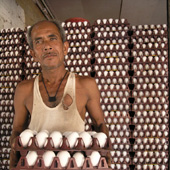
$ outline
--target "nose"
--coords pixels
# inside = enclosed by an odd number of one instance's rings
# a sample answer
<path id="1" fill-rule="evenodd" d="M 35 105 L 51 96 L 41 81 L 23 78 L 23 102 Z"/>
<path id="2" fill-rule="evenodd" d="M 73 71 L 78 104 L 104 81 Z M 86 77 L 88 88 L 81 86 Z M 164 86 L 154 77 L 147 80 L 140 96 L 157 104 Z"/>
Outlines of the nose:
<path id="1" fill-rule="evenodd" d="M 49 42 L 45 41 L 44 44 L 44 51 L 47 51 L 45 52 L 50 51 L 52 50 L 52 47 Z"/>

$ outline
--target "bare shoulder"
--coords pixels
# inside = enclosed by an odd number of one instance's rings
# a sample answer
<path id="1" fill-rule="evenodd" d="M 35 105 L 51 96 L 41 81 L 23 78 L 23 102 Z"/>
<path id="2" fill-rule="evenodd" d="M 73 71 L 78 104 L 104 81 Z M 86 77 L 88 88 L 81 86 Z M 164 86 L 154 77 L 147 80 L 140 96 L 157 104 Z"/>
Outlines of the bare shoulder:
<path id="1" fill-rule="evenodd" d="M 34 80 L 35 79 L 32 79 L 28 80 L 24 80 L 19 83 L 16 88 L 15 93 L 15 94 L 20 93 L 24 95 L 25 94 L 30 92 L 31 89 L 32 91 Z"/>
<path id="2" fill-rule="evenodd" d="M 89 88 L 90 87 L 91 88 L 95 86 L 96 87 L 97 86 L 96 82 L 94 78 L 89 76 L 84 76 L 76 75 L 76 80 L 80 86 L 83 86 L 85 88 Z"/>
<path id="3" fill-rule="evenodd" d="M 77 89 L 81 89 L 81 92 L 88 96 L 88 98 L 99 97 L 100 95 L 100 93 L 96 82 L 94 78 L 89 76 L 82 76 L 76 75 L 76 83 Z"/>

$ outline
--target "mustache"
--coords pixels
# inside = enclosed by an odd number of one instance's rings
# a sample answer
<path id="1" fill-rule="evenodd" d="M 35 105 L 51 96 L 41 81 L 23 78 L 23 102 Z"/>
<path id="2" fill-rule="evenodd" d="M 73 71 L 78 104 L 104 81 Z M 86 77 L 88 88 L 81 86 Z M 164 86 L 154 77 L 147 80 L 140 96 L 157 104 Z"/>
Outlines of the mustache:
<path id="1" fill-rule="evenodd" d="M 49 56 L 57 56 L 57 53 L 51 52 L 47 52 L 49 53 L 45 53 L 43 56 L 43 58 L 45 58 Z"/>

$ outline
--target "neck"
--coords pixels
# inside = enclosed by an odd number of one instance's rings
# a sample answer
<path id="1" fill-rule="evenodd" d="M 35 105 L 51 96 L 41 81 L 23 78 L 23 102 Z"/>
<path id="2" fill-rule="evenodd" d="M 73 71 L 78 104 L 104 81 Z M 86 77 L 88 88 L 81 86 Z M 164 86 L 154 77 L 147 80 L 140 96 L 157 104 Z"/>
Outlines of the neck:
<path id="1" fill-rule="evenodd" d="M 46 70 L 42 69 L 43 78 L 45 79 L 45 82 L 46 80 L 49 84 L 53 84 L 57 82 L 62 79 L 64 75 L 66 72 L 66 70 L 64 66 L 63 67 L 55 68 L 56 69 Z"/>

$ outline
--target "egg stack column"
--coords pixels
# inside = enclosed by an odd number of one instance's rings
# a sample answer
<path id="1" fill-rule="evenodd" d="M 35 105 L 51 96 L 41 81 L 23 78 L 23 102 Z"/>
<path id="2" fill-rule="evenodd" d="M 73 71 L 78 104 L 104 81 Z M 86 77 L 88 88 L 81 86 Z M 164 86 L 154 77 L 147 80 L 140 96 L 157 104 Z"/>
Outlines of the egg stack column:
<path id="1" fill-rule="evenodd" d="M 1 169 L 5 170 L 9 169 L 9 159 L 10 147 L 9 140 L 11 133 L 14 114 L 13 104 L 14 94 L 15 89 L 17 85 L 23 78 L 23 72 L 22 68 L 23 58 L 22 57 L 24 52 L 23 47 L 23 42 L 25 41 L 24 36 L 24 32 L 20 29 L 16 28 L 13 28 L 9 29 L 2 29 L 0 33 L 0 137 L 1 135 L 0 143 L 1 151 L 0 155 L 1 165 Z"/>
<path id="2" fill-rule="evenodd" d="M 149 169 L 168 169 L 168 145 L 169 127 L 168 129 L 169 121 L 169 117 L 168 110 L 169 112 L 168 91 L 168 70 L 167 37 L 167 29 L 166 25 L 140 25 L 138 26 L 132 26 L 133 34 L 131 38 L 134 45 L 132 51 L 132 56 L 134 59 L 132 65 L 132 70 L 134 70 L 134 74 L 132 77 L 132 83 L 134 84 L 134 88 L 132 92 L 132 97 L 134 98 L 134 102 L 132 106 L 132 110 L 135 114 L 134 115 L 132 124 L 135 126 L 132 137 L 135 141 L 133 148 L 134 153 L 133 164 L 137 170 L 142 169 L 144 170 Z"/>
<path id="3" fill-rule="evenodd" d="M 96 20 L 93 26 L 94 35 L 93 36 L 93 40 L 94 48 L 93 55 L 94 65 L 93 63 L 94 70 L 93 74 L 95 78 L 101 93 L 101 105 L 103 112 L 104 110 L 105 121 L 109 129 L 109 134 L 111 141 L 113 149 L 111 152 L 112 160 L 112 165 L 111 165 L 113 169 L 129 169 L 130 159 L 129 153 L 130 145 L 129 141 L 130 135 L 129 125 L 130 121 L 129 111 L 130 107 L 129 99 L 130 93 L 128 86 L 130 79 L 128 74 L 129 66 L 130 65 L 128 59 L 130 51 L 128 47 L 129 42 L 129 38 L 128 34 L 129 26 L 128 22 L 125 19 L 117 20 L 111 19 Z"/>

